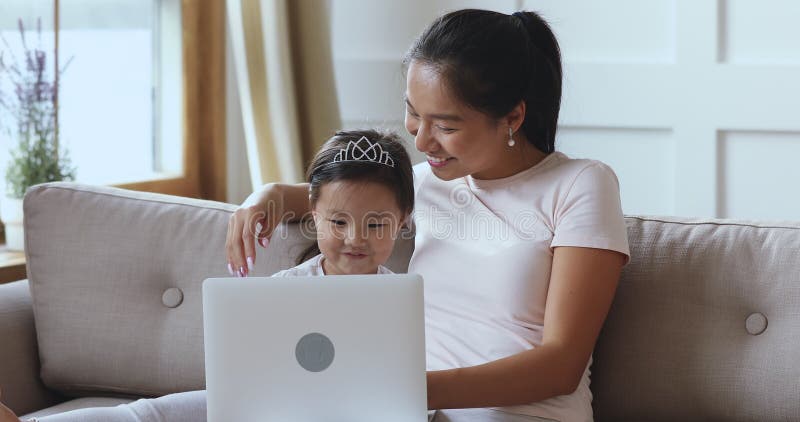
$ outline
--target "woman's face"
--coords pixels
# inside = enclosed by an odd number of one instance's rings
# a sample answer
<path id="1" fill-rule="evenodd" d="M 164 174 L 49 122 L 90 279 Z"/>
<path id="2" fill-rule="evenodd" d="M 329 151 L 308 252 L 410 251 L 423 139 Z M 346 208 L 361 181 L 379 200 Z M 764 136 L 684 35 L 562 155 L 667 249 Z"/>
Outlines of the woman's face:
<path id="1" fill-rule="evenodd" d="M 434 174 L 441 179 L 450 180 L 469 175 L 479 179 L 491 179 L 509 176 L 514 158 L 520 151 L 508 146 L 509 124 L 515 129 L 522 123 L 523 107 L 521 116 L 517 115 L 519 110 L 502 119 L 493 119 L 489 116 L 465 105 L 451 96 L 442 77 L 433 66 L 412 60 L 408 69 L 407 79 L 405 127 L 415 138 L 416 148 L 425 154 Z M 528 143 L 517 141 L 517 148 L 524 148 L 523 144 Z"/>
<path id="2" fill-rule="evenodd" d="M 323 184 L 312 212 L 316 227 L 319 248 L 324 256 L 323 267 L 326 275 L 347 274 L 375 274 L 379 266 L 385 263 L 391 255 L 394 243 L 404 219 L 393 192 L 382 184 L 367 182 L 337 181 Z"/>

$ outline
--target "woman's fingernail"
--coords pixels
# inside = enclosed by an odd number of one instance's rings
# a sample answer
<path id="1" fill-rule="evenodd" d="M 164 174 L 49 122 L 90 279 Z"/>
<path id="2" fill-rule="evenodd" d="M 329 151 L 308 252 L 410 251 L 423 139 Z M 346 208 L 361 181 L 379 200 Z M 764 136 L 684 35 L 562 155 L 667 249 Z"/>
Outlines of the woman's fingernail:
<path id="1" fill-rule="evenodd" d="M 227 263 L 227 268 L 230 275 L 233 276 L 235 275 L 232 267 L 231 263 Z"/>
<path id="2" fill-rule="evenodd" d="M 252 257 L 248 257 L 246 258 L 247 262 L 248 271 L 252 271 L 254 267 L 254 263 Z"/>
<path id="3" fill-rule="evenodd" d="M 241 277 L 246 277 L 247 275 L 247 273 L 244 267 L 239 267 L 239 272 L 241 275 Z"/>
<path id="4" fill-rule="evenodd" d="M 263 248 L 267 248 L 269 243 L 269 239 L 265 237 L 263 238 L 262 238 L 260 242 Z"/>

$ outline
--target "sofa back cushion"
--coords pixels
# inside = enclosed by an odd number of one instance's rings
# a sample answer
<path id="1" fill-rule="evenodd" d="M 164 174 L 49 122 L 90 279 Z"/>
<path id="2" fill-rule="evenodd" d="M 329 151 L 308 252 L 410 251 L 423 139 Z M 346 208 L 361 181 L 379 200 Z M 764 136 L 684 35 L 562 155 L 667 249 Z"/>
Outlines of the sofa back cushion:
<path id="1" fill-rule="evenodd" d="M 613 305 L 595 350 L 592 379 L 595 413 L 597 421 L 618 421 L 633 420 L 666 421 L 684 420 L 767 421 L 800 420 L 800 275 L 800 227 L 796 224 L 769 224 L 713 220 L 701 221 L 685 219 L 627 217 L 632 260 L 624 270 Z"/>
<path id="2" fill-rule="evenodd" d="M 204 366 L 201 283 L 207 277 L 228 277 L 224 249 L 228 218 L 237 206 L 215 202 L 70 183 L 51 183 L 33 187 L 24 198 L 27 269 L 32 296 L 41 362 L 41 377 L 48 387 L 72 396 L 80 396 L 98 393 L 153 396 L 204 388 Z M 313 242 L 296 224 L 278 228 L 267 251 L 258 246 L 254 275 L 269 275 L 293 265 L 297 255 Z M 413 245 L 408 241 L 401 241 L 387 267 L 399 272 L 405 272 Z"/>

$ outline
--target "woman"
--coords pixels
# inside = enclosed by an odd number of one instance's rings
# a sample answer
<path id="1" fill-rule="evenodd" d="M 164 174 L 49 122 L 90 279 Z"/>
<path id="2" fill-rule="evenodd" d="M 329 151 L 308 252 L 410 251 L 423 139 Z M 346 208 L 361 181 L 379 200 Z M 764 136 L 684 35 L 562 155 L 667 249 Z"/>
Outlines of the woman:
<path id="1" fill-rule="evenodd" d="M 503 413 L 568 421 L 592 421 L 589 365 L 593 348 L 613 298 L 621 270 L 629 253 L 616 176 L 606 165 L 595 161 L 571 159 L 553 150 L 560 104 L 562 72 L 558 44 L 547 23 L 533 12 L 518 12 L 510 16 L 492 11 L 462 10 L 445 15 L 432 23 L 412 46 L 406 58 L 407 78 L 405 127 L 415 138 L 416 148 L 427 155 L 427 163 L 415 166 L 415 250 L 408 269 L 425 278 L 429 409 L 499 408 Z M 269 185 L 252 195 L 230 219 L 227 243 L 228 263 L 247 272 L 247 262 L 255 259 L 254 237 L 261 238 L 263 246 L 282 215 L 305 215 L 307 185 Z M 500 412 L 488 410 L 442 411 L 442 416 L 495 420 Z M 264 228 L 254 236 L 255 222 Z"/>
<path id="2" fill-rule="evenodd" d="M 415 167 L 415 249 L 408 271 L 421 274 L 425 279 L 429 409 L 442 409 L 436 421 L 591 421 L 592 415 L 589 370 L 592 351 L 612 301 L 621 270 L 629 254 L 617 180 L 612 170 L 597 161 L 570 159 L 554 149 L 561 95 L 562 77 L 559 47 L 549 26 L 534 12 L 517 12 L 512 15 L 480 10 L 461 10 L 439 17 L 418 38 L 406 56 L 407 81 L 405 126 L 428 161 Z M 280 221 L 308 213 L 308 185 L 269 184 L 251 195 L 230 219 L 226 249 L 228 264 L 245 275 L 256 258 L 256 238 L 266 248 L 271 232 Z M 200 407 L 205 403 L 201 395 L 186 393 L 144 402 L 167 411 Z"/>

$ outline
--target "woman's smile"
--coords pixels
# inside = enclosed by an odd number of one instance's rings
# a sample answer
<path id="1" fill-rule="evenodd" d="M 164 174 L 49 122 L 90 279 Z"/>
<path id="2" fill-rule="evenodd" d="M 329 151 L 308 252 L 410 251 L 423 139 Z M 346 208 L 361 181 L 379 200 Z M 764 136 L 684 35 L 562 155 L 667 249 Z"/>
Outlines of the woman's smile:
<path id="1" fill-rule="evenodd" d="M 432 167 L 436 167 L 439 168 L 445 166 L 450 161 L 455 159 L 456 158 L 452 157 L 439 158 L 428 155 L 426 157 L 428 162 Z"/>

